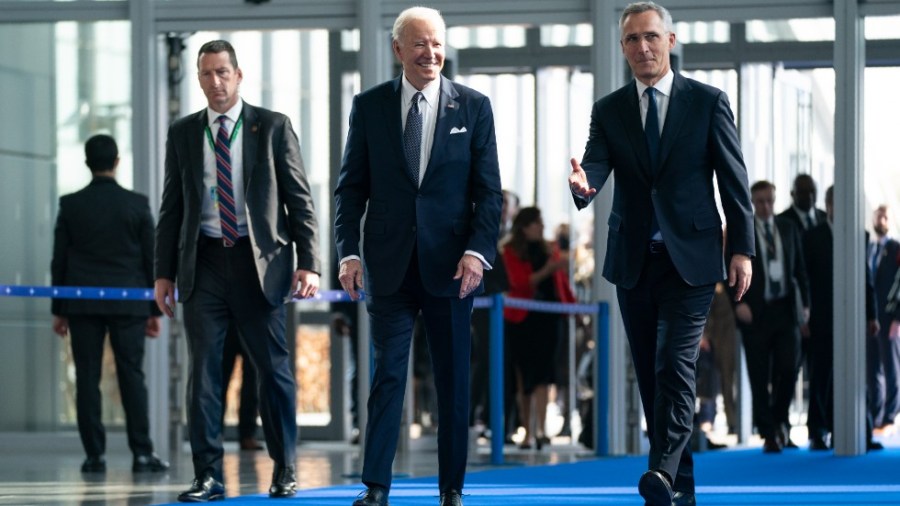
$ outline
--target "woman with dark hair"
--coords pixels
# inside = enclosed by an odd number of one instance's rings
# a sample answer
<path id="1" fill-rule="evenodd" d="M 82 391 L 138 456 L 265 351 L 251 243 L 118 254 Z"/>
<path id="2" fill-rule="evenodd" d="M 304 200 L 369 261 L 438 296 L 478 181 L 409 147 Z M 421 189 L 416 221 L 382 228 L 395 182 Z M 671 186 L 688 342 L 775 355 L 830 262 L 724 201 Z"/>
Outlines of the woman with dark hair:
<path id="1" fill-rule="evenodd" d="M 560 314 L 525 310 L 506 307 L 504 311 L 517 386 L 520 417 L 526 429 L 526 435 L 520 447 L 524 449 L 530 449 L 532 438 L 538 450 L 549 441 L 544 430 L 548 397 L 548 387 L 555 382 L 555 356 L 563 320 Z M 509 281 L 509 297 L 542 301 L 569 302 L 576 301 L 567 277 L 568 259 L 561 257 L 557 244 L 545 242 L 543 235 L 544 227 L 540 210 L 535 207 L 525 207 L 520 210 L 513 221 L 509 241 L 503 246 L 503 258 Z M 534 414 L 534 428 L 532 431 L 532 414 Z"/>

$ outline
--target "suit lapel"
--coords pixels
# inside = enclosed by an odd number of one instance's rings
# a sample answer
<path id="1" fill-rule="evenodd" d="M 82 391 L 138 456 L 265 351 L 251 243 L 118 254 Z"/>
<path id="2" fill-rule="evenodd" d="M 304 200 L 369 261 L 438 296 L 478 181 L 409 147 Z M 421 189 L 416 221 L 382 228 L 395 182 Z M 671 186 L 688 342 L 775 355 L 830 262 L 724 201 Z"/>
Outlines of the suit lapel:
<path id="1" fill-rule="evenodd" d="M 242 125 L 243 146 L 242 144 L 243 152 L 242 156 L 243 166 L 243 187 L 244 195 L 247 195 L 247 189 L 252 178 L 256 163 L 258 151 L 260 126 L 257 112 L 254 107 L 244 102 L 242 110 L 243 126 Z"/>
<path id="2" fill-rule="evenodd" d="M 208 142 L 207 132 L 208 122 L 207 109 L 205 108 L 197 113 L 195 118 L 190 124 L 188 134 L 189 165 L 191 172 L 191 179 L 193 182 L 197 197 L 202 203 L 204 190 L 204 143 Z"/>
<path id="3" fill-rule="evenodd" d="M 685 78 L 676 73 L 674 76 L 672 90 L 660 141 L 660 155 L 659 160 L 660 166 L 657 170 L 661 170 L 665 166 L 665 162 L 674 145 L 674 139 L 677 138 L 679 132 L 690 109 L 691 97 L 691 86 Z"/>
<path id="4" fill-rule="evenodd" d="M 398 77 L 394 81 L 392 86 L 384 88 L 385 92 L 384 97 L 382 101 L 383 113 L 382 117 L 387 118 L 387 122 L 386 126 L 388 138 L 388 144 L 394 148 L 396 157 L 402 161 L 402 166 L 407 174 L 409 171 L 405 170 L 406 162 L 402 138 L 401 99 L 401 81 L 402 77 Z"/>
<path id="5" fill-rule="evenodd" d="M 621 89 L 625 95 L 624 100 L 616 101 L 619 108 L 619 113 L 624 126 L 624 131 L 628 140 L 632 146 L 633 152 L 638 154 L 639 163 L 638 174 L 643 181 L 649 181 L 653 173 L 650 163 L 649 153 L 641 119 L 640 106 L 638 99 L 636 88 L 636 83 L 633 79 L 631 84 Z"/>
<path id="6" fill-rule="evenodd" d="M 437 116 L 432 145 L 432 149 L 424 176 L 423 183 L 427 180 L 432 178 L 433 169 L 434 165 L 433 161 L 442 159 L 444 151 L 448 143 L 447 141 L 450 134 L 450 130 L 457 125 L 457 119 L 460 107 L 459 102 L 455 99 L 460 95 L 457 91 L 450 80 L 441 76 L 440 84 L 441 88 L 436 112 Z"/>

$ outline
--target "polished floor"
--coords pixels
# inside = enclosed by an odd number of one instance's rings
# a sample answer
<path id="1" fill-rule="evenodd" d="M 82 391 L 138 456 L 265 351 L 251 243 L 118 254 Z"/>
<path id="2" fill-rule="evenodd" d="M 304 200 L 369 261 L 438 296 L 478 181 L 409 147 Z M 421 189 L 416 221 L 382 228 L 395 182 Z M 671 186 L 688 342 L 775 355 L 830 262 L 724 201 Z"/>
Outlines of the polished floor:
<path id="1" fill-rule="evenodd" d="M 83 454 L 77 432 L 59 433 L 0 433 L 0 505 L 67 505 L 88 506 L 125 505 L 134 506 L 174 502 L 178 493 L 186 488 L 193 477 L 189 450 L 186 446 L 169 456 L 172 466 L 167 473 L 137 475 L 131 472 L 131 459 L 123 433 L 111 433 L 108 437 L 107 470 L 106 474 L 82 474 L 80 470 Z M 298 450 L 298 482 L 301 489 L 359 483 L 360 459 L 358 446 L 343 442 L 310 442 L 301 444 Z M 272 464 L 265 452 L 239 451 L 237 443 L 227 443 L 224 468 L 227 497 L 264 493 L 270 484 Z M 559 439 L 553 445 L 542 450 L 521 450 L 507 445 L 505 456 L 505 466 L 565 463 L 592 459 L 593 455 L 582 447 L 568 444 L 565 439 Z M 421 477 L 437 475 L 436 445 L 431 437 L 423 437 L 413 443 L 411 451 L 399 454 L 395 464 L 396 477 Z M 469 471 L 491 469 L 488 444 L 483 440 L 473 448 Z"/>

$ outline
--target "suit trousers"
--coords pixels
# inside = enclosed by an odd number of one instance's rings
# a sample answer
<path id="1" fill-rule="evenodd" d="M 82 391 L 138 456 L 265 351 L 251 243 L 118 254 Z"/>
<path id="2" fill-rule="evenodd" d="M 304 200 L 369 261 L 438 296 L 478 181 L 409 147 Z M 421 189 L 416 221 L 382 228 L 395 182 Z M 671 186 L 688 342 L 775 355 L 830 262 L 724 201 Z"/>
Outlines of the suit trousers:
<path id="1" fill-rule="evenodd" d="M 794 299 L 789 297 L 768 302 L 757 314 L 753 314 L 753 324 L 742 327 L 743 341 L 752 396 L 753 419 L 761 437 L 770 438 L 779 434 L 778 430 L 789 423 L 788 417 L 790 405 L 793 399 L 800 361 L 800 339 L 799 328 L 794 318 Z"/>
<path id="2" fill-rule="evenodd" d="M 634 364 L 650 439 L 649 469 L 662 470 L 672 478 L 674 491 L 694 493 L 693 461 L 689 443 L 692 435 L 696 393 L 696 363 L 699 352 L 699 345 L 716 285 L 689 286 L 679 275 L 667 251 L 648 253 L 638 284 L 632 289 L 617 288 L 617 294 Z"/>
<path id="3" fill-rule="evenodd" d="M 239 440 L 256 437 L 257 430 L 258 396 L 257 375 L 252 363 L 241 346 L 236 326 L 232 325 L 227 332 L 223 352 L 223 404 L 227 399 L 227 393 L 228 385 L 232 376 L 237 357 L 241 356 L 241 386 L 239 396 L 238 421 L 238 436 Z"/>
<path id="4" fill-rule="evenodd" d="M 868 336 L 866 341 L 867 353 L 867 381 L 869 409 L 875 427 L 880 427 L 894 423 L 894 419 L 900 412 L 900 339 L 893 339 L 889 338 L 890 325 L 893 318 L 889 315 L 879 319 L 881 328 L 877 336 Z"/>
<path id="5" fill-rule="evenodd" d="M 824 438 L 833 431 L 834 412 L 833 401 L 833 333 L 818 333 L 810 336 L 808 351 L 808 355 L 810 371 L 809 390 L 809 401 L 807 421 L 808 432 L 810 438 Z"/>
<path id="6" fill-rule="evenodd" d="M 362 480 L 367 486 L 375 485 L 390 488 L 392 465 L 398 442 L 401 415 L 408 374 L 410 346 L 416 316 L 421 311 L 424 322 L 433 371 L 438 407 L 438 439 L 439 491 L 444 492 L 451 489 L 462 491 L 467 460 L 469 400 L 472 295 L 461 300 L 457 297 L 434 296 L 423 288 L 415 253 L 402 283 L 396 294 L 368 297 L 367 301 L 374 352 L 374 373 L 369 397 Z"/>
<path id="7" fill-rule="evenodd" d="M 76 370 L 76 404 L 78 429 L 85 452 L 89 456 L 104 455 L 106 447 L 105 431 L 101 418 L 101 392 L 99 386 L 101 377 L 105 336 L 108 332 L 113 353 L 119 389 L 125 416 L 127 436 L 129 447 L 134 455 L 148 455 L 154 451 L 149 435 L 148 398 L 143 369 L 147 317 L 127 315 L 110 316 L 98 315 L 70 315 L 68 319 L 70 328 L 72 352 Z"/>
<path id="8" fill-rule="evenodd" d="M 208 474 L 222 482 L 223 435 L 223 349 L 229 325 L 235 325 L 242 346 L 257 372 L 260 414 L 269 455 L 277 465 L 294 466 L 297 434 L 296 415 L 296 387 L 285 337 L 285 306 L 270 306 L 260 287 L 249 239 L 243 237 L 231 248 L 223 248 L 221 240 L 201 237 L 198 248 L 194 293 L 184 303 L 184 318 L 190 355 L 190 369 L 188 387 L 188 426 L 196 477 Z"/>

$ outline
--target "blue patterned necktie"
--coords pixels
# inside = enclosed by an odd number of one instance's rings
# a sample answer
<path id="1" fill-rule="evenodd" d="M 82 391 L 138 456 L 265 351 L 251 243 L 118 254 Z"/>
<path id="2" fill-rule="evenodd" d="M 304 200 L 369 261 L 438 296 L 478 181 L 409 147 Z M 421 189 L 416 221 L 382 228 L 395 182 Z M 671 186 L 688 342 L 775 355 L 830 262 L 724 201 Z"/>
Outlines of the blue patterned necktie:
<path id="1" fill-rule="evenodd" d="M 411 105 L 408 112 L 405 129 L 403 134 L 404 150 L 410 174 L 417 188 L 419 183 L 420 158 L 423 118 L 419 106 L 419 102 L 423 96 L 422 92 L 418 92 L 412 98 Z"/>
<path id="2" fill-rule="evenodd" d="M 234 192 L 232 181 L 231 159 L 230 152 L 230 140 L 225 122 L 227 118 L 224 114 L 216 118 L 220 125 L 216 136 L 215 149 L 217 173 L 217 199 L 223 243 L 226 248 L 234 245 L 239 236 L 235 209 Z"/>
<path id="3" fill-rule="evenodd" d="M 658 109 L 655 97 L 655 88 L 650 87 L 645 90 L 648 98 L 648 107 L 645 122 L 644 131 L 647 143 L 650 159 L 651 173 L 655 173 L 658 169 L 659 147 L 660 142 L 659 123 Z M 650 234 L 652 239 L 659 231 L 658 221 L 655 214 L 655 209 L 651 207 L 651 230 Z"/>

